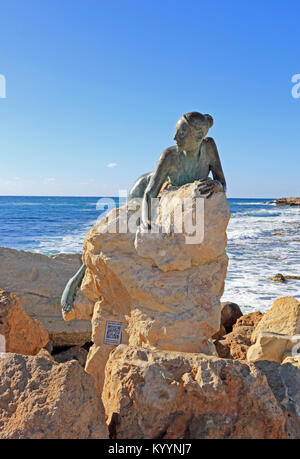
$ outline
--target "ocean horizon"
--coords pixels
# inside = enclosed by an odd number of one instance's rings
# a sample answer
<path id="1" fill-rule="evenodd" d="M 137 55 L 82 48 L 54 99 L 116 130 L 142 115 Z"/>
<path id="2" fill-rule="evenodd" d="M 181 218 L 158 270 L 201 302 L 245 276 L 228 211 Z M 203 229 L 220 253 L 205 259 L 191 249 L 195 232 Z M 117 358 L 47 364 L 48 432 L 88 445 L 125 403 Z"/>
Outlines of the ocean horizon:
<path id="1" fill-rule="evenodd" d="M 227 251 L 229 258 L 229 264 L 222 301 L 231 301 L 239 304 L 243 312 L 247 313 L 259 310 L 263 312 L 270 308 L 276 297 L 291 296 L 299 298 L 299 281 L 293 280 L 280 284 L 267 280 L 277 273 L 299 275 L 300 247 L 299 227 L 300 229 L 299 207 L 277 207 L 272 198 L 228 198 L 231 216 L 227 231 L 228 240 Z M 116 196 L 0 196 L 0 246 L 47 255 L 62 253 L 81 253 L 84 238 L 91 227 L 111 206 L 123 204 Z"/>

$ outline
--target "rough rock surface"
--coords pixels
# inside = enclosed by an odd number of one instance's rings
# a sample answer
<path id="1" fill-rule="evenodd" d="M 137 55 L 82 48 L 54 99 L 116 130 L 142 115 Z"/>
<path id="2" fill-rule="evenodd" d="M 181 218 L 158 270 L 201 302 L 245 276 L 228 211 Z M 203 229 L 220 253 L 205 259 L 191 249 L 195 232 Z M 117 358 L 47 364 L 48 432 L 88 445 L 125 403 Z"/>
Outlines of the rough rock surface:
<path id="1" fill-rule="evenodd" d="M 72 255 L 65 254 L 61 254 L 49 257 L 44 255 L 0 247 L 0 286 L 4 289 L 8 290 L 17 295 L 28 315 L 42 323 L 48 332 L 52 341 L 55 346 L 74 345 L 81 345 L 90 340 L 91 330 L 91 325 L 89 320 L 80 320 L 66 323 L 63 319 L 61 314 L 60 299 L 64 288 L 70 277 L 72 277 L 79 268 L 81 264 L 81 256 L 76 254 Z"/>
<path id="2" fill-rule="evenodd" d="M 264 314 L 262 319 L 255 328 L 252 338 L 254 342 L 259 333 L 264 332 L 271 332 L 278 333 L 286 335 L 295 335 L 300 333 L 300 303 L 297 299 L 290 297 L 285 297 L 277 299 L 274 303 L 272 307 Z"/>
<path id="3" fill-rule="evenodd" d="M 77 362 L 73 361 L 63 364 L 55 363 L 48 359 L 41 357 L 30 357 L 14 354 L 6 354 L 0 361 L 0 439 L 72 439 L 107 438 L 107 430 L 102 402 L 94 387 L 92 379 L 81 367 Z"/>
<path id="4" fill-rule="evenodd" d="M 249 361 L 266 360 L 273 360 L 279 362 L 283 360 L 284 353 L 289 351 L 295 346 L 295 342 L 292 337 L 300 334 L 300 303 L 297 299 L 290 297 L 284 297 L 276 300 L 273 305 L 265 314 L 253 331 L 251 338 L 253 345 L 249 348 L 247 356 Z"/>
<path id="5" fill-rule="evenodd" d="M 255 327 L 240 325 L 242 326 L 234 327 L 232 332 L 220 338 L 214 342 L 217 352 L 218 356 L 222 358 L 240 360 L 247 360 L 247 352 L 251 344 L 251 335 Z"/>
<path id="6" fill-rule="evenodd" d="M 24 310 L 19 299 L 9 292 L 0 289 L 0 335 L 5 336 L 5 348 L 6 352 L 28 355 L 36 355 L 49 341 L 49 336 L 43 325 L 29 316 Z"/>
<path id="7" fill-rule="evenodd" d="M 106 376 L 103 394 L 103 400 L 112 436 L 118 439 L 144 438 L 175 439 L 206 438 L 286 438 L 286 418 L 266 380 L 265 376 L 251 364 L 199 354 L 189 354 L 161 351 L 120 345 L 111 354 L 106 367 Z"/>
<path id="8" fill-rule="evenodd" d="M 278 362 L 282 362 L 284 355 L 290 348 L 292 342 L 290 336 L 277 333 L 267 332 L 262 332 L 257 335 L 256 343 L 249 347 L 247 353 L 247 360 L 250 362 L 255 362 L 263 360 L 273 361 Z"/>
<path id="9" fill-rule="evenodd" d="M 236 322 L 233 326 L 233 329 L 237 327 L 244 326 L 252 327 L 256 327 L 261 320 L 263 316 L 263 314 L 261 312 L 257 311 L 244 315 L 243 315 L 239 318 L 238 318 Z"/>
<path id="10" fill-rule="evenodd" d="M 289 363 L 283 364 L 282 365 L 276 362 L 266 361 L 261 361 L 254 364 L 266 377 L 269 385 L 271 388 L 286 417 L 286 424 L 287 438 L 300 439 L 300 434 L 300 372 L 298 368 Z"/>
<path id="11" fill-rule="evenodd" d="M 247 352 L 252 343 L 251 341 L 251 337 L 255 327 L 259 322 L 263 316 L 263 314 L 259 312 L 253 312 L 239 317 L 232 326 L 232 332 L 217 337 L 214 343 L 219 357 L 223 358 L 241 360 L 247 360 Z M 229 303 L 230 306 L 233 303 Z"/>
<path id="12" fill-rule="evenodd" d="M 224 192 L 217 193 L 207 200 L 198 194 L 196 182 L 176 189 L 164 190 L 161 196 L 160 206 L 168 201 L 178 216 L 178 199 L 182 202 L 187 197 L 193 197 L 189 215 L 193 214 L 197 202 L 204 205 L 204 219 L 200 212 L 199 227 L 204 222 L 204 239 L 196 244 L 185 244 L 186 233 L 180 234 L 174 233 L 172 226 L 170 234 L 149 234 L 136 231 L 123 233 L 119 230 L 138 217 L 135 210 L 129 210 L 126 217 L 126 206 L 113 210 L 92 228 L 85 239 L 83 259 L 87 269 L 80 289 L 91 302 L 95 303 L 92 325 L 92 340 L 94 344 L 89 353 L 86 370 L 95 376 L 98 387 L 101 387 L 105 363 L 110 352 L 116 346 L 104 344 L 105 328 L 107 321 L 120 322 L 124 325 L 121 343 L 177 351 L 215 353 L 211 338 L 220 329 L 221 302 L 228 261 L 226 253 L 226 229 L 230 215 L 227 201 Z"/>

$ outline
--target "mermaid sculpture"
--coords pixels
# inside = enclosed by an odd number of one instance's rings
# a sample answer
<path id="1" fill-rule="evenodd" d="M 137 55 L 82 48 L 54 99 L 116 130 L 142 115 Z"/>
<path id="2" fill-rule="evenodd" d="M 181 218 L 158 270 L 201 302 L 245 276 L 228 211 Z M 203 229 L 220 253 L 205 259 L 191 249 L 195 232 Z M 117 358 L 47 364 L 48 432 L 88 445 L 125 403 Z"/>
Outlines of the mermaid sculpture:
<path id="1" fill-rule="evenodd" d="M 129 193 L 128 200 L 135 198 L 143 198 L 142 211 L 142 220 L 141 225 L 145 228 L 151 228 L 151 198 L 156 198 L 165 182 L 169 182 L 171 185 L 179 186 L 199 180 L 201 181 L 199 188 L 200 193 L 206 195 L 206 198 L 210 198 L 212 194 L 223 190 L 226 191 L 226 183 L 221 164 L 217 148 L 213 138 L 206 136 L 213 123 L 213 118 L 209 115 L 203 115 L 197 112 L 190 112 L 180 117 L 176 125 L 176 133 L 174 139 L 177 145 L 168 148 L 163 151 L 160 157 L 154 172 L 145 174 L 136 181 Z M 72 310 L 77 290 L 80 286 L 87 267 L 83 264 L 76 274 L 69 280 L 62 295 L 61 304 L 63 310 L 67 312 Z M 214 180 L 207 178 L 211 171 Z"/>

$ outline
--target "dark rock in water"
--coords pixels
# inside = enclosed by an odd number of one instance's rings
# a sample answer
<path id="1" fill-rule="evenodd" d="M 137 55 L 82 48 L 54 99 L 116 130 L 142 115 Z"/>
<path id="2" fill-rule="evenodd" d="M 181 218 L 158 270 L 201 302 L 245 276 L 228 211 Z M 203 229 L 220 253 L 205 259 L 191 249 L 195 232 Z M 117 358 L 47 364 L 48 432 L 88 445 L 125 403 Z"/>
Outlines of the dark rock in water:
<path id="1" fill-rule="evenodd" d="M 274 277 L 269 278 L 269 280 L 276 282 L 284 283 L 286 280 L 286 279 L 281 273 L 277 273 Z"/>
<path id="2" fill-rule="evenodd" d="M 280 198 L 275 201 L 276 205 L 281 206 L 300 206 L 300 197 L 293 197 L 291 198 Z"/>

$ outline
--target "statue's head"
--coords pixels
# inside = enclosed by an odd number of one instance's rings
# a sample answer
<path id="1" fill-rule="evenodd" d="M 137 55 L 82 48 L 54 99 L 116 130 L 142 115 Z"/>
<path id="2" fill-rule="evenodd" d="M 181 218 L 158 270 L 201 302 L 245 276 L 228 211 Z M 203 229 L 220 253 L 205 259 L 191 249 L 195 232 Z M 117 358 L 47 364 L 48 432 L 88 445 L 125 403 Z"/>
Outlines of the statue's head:
<path id="1" fill-rule="evenodd" d="M 178 121 L 176 125 L 176 133 L 174 139 L 176 143 L 179 148 L 185 151 L 192 150 L 196 148 L 207 134 L 209 130 L 213 125 L 213 119 L 210 115 L 206 114 L 204 115 L 197 112 L 190 112 L 181 116 Z"/>

